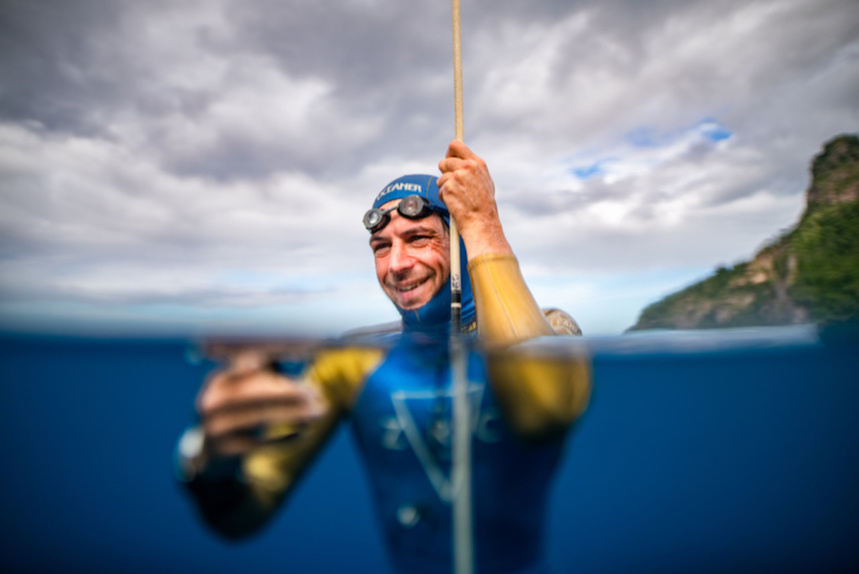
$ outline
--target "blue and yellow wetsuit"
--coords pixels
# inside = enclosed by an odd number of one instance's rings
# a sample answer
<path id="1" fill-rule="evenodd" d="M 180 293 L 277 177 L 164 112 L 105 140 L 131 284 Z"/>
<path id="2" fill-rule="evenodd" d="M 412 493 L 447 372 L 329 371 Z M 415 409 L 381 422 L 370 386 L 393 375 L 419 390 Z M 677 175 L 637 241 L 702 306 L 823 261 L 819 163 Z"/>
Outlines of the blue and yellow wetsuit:
<path id="1" fill-rule="evenodd" d="M 270 517 L 340 419 L 350 417 L 368 474 L 394 566 L 400 572 L 447 572 L 451 570 L 451 382 L 447 344 L 436 338 L 438 323 L 404 315 L 404 332 L 392 347 L 346 347 L 323 351 L 305 373 L 306 384 L 316 386 L 331 406 L 327 415 L 292 439 L 261 448 L 241 461 L 241 481 L 193 482 L 191 487 L 208 522 L 225 535 L 239 536 L 253 531 Z M 487 362 L 478 352 L 470 352 L 468 365 L 469 395 L 472 407 L 472 461 L 475 555 L 477 572 L 543 572 L 542 547 L 548 489 L 567 429 L 586 407 L 591 382 L 586 362 L 516 359 Z M 532 337 L 565 332 L 568 315 L 551 315 L 552 326 L 532 298 L 513 255 L 489 255 L 471 261 L 467 269 L 475 296 L 467 288 L 463 298 L 465 325 L 477 323 L 481 341 L 492 347 L 510 345 Z M 292 429 L 271 429 L 271 433 L 287 433 Z"/>

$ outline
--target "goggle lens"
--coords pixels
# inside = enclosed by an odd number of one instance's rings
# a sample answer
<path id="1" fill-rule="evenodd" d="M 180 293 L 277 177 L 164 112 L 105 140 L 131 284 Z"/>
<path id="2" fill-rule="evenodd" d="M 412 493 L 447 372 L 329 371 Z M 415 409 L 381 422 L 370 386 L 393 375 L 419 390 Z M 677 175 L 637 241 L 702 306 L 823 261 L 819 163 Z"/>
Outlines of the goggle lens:
<path id="1" fill-rule="evenodd" d="M 405 198 L 400 202 L 397 208 L 400 214 L 408 218 L 413 219 L 421 218 L 427 216 L 431 210 L 426 202 L 420 196 L 414 195 Z M 423 213 L 426 209 L 427 213 Z"/>
<path id="2" fill-rule="evenodd" d="M 386 218 L 387 214 L 378 209 L 371 209 L 365 214 L 363 222 L 366 228 L 372 230 L 382 222 L 382 220 Z"/>

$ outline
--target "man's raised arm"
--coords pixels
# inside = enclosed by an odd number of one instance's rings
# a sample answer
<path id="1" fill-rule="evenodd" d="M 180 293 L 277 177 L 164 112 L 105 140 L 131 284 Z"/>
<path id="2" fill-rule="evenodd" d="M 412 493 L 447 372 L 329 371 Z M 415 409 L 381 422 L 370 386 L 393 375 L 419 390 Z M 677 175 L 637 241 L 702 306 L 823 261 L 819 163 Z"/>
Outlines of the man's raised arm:
<path id="1" fill-rule="evenodd" d="M 442 174 L 438 181 L 441 196 L 456 223 L 465 244 L 477 312 L 478 332 L 482 342 L 492 349 L 504 348 L 531 338 L 556 334 L 534 299 L 522 276 L 518 262 L 503 232 L 497 209 L 494 184 L 485 162 L 460 141 L 450 143 L 446 157 L 438 164 Z M 504 360 L 489 360 L 490 380 L 506 418 L 516 432 L 525 439 L 541 439 L 562 434 L 583 411 L 590 395 L 589 368 L 580 361 L 546 361 L 509 354 L 500 356 Z M 561 324 L 566 319 L 575 326 L 574 321 L 561 311 L 553 310 L 555 314 L 561 313 Z"/>
<path id="2" fill-rule="evenodd" d="M 554 335 L 553 330 L 531 294 L 521 274 L 517 260 L 506 238 L 498 215 L 494 184 L 485 162 L 460 141 L 454 140 L 449 146 L 446 158 L 438 164 L 442 174 L 438 181 L 441 196 L 456 223 L 466 247 L 469 273 L 471 277 L 477 311 L 478 329 L 482 340 L 489 345 L 507 345 L 538 336 Z"/>

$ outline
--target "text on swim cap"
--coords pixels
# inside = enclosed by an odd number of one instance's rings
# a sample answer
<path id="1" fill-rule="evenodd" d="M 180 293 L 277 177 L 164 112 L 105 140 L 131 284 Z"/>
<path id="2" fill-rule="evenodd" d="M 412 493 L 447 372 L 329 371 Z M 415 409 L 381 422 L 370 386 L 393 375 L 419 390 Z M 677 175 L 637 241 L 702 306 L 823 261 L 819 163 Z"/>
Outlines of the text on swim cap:
<path id="1" fill-rule="evenodd" d="M 424 190 L 421 185 L 413 183 L 400 182 L 398 183 L 392 184 L 387 187 L 379 193 L 376 199 L 378 199 L 390 193 L 404 190 L 413 192 L 420 193 Z"/>

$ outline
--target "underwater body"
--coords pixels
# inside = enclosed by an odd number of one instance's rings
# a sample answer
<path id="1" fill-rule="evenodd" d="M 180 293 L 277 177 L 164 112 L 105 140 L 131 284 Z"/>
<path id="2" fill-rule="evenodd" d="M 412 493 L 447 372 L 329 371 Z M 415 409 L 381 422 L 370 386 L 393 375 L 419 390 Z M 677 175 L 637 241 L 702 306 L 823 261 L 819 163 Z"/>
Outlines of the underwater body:
<path id="1" fill-rule="evenodd" d="M 548 559 L 555 572 L 754 572 L 857 571 L 859 562 L 854 542 L 859 538 L 859 374 L 859 336 L 855 330 L 806 326 L 693 332 L 647 332 L 614 337 L 535 341 L 524 346 L 557 360 L 573 349 L 590 357 L 594 388 L 589 409 L 570 435 L 549 498 Z M 238 543 L 223 542 L 205 527 L 173 476 L 172 455 L 176 440 L 191 419 L 194 397 L 212 363 L 200 357 L 194 340 L 5 335 L 0 340 L 1 398 L 5 461 L 1 493 L 3 513 L 0 564 L 4 571 L 242 572 L 390 572 L 378 517 L 372 505 L 370 487 L 348 426 L 344 424 L 275 519 L 257 536 Z"/>

